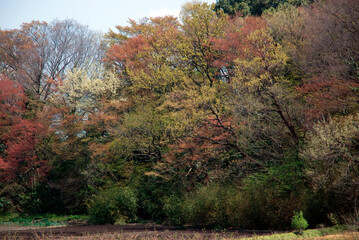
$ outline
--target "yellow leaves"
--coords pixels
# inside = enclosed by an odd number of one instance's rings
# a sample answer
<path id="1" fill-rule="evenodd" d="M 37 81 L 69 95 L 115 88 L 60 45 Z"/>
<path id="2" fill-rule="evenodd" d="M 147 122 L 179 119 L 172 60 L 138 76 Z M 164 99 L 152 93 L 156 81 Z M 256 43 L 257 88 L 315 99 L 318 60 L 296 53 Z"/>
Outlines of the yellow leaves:
<path id="1" fill-rule="evenodd" d="M 307 135 L 306 141 L 306 145 L 302 153 L 302 157 L 306 159 L 312 159 L 327 160 L 331 158 L 332 160 L 339 159 L 341 155 L 347 155 L 347 157 L 350 157 L 349 149 L 353 143 L 353 140 L 357 138 L 359 131 L 359 114 L 355 114 L 344 117 L 339 117 L 331 119 L 328 123 L 324 122 L 321 122 L 313 126 L 313 130 Z"/>
<path id="2" fill-rule="evenodd" d="M 357 172 L 358 168 L 358 157 L 357 144 L 359 133 L 359 114 L 352 114 L 354 115 L 336 117 L 326 122 L 320 122 L 313 126 L 312 130 L 308 132 L 302 149 L 300 155 L 306 162 L 310 166 L 313 171 L 308 171 L 308 175 L 312 178 L 314 187 L 315 189 L 326 188 L 326 189 L 333 188 L 337 190 L 341 190 L 343 186 L 349 186 L 353 183 L 358 182 Z"/>
<path id="3" fill-rule="evenodd" d="M 138 71 L 129 71 L 129 75 L 132 81 L 133 85 L 131 88 L 135 91 L 141 89 L 146 89 L 151 90 L 155 92 L 162 93 L 169 92 L 172 88 L 175 85 L 182 81 L 185 76 L 184 72 L 177 68 L 172 67 L 164 64 L 161 65 L 157 64 L 149 64 L 146 70 L 142 69 Z"/>
<path id="4" fill-rule="evenodd" d="M 235 60 L 236 73 L 235 84 L 243 85 L 248 87 L 253 90 L 260 88 L 273 86 L 274 83 L 281 80 L 281 72 L 286 64 L 288 57 L 283 51 L 280 45 L 276 44 L 270 35 L 268 30 L 263 28 L 264 29 L 258 29 L 249 34 L 248 38 L 249 44 L 244 51 L 243 57 Z"/>
<path id="5" fill-rule="evenodd" d="M 224 33 L 225 28 L 228 23 L 228 17 L 222 12 L 217 13 L 213 10 L 211 6 L 206 3 L 202 3 L 197 1 L 193 1 L 195 2 L 188 3 L 184 5 L 180 14 L 180 18 L 183 23 L 183 28 L 186 32 L 186 34 L 195 38 L 200 39 L 205 41 L 209 39 L 207 38 L 222 36 L 225 32 Z"/>
<path id="6" fill-rule="evenodd" d="M 178 135 L 186 135 L 191 130 L 200 122 L 214 114 L 223 115 L 226 109 L 226 103 L 225 94 L 227 93 L 225 85 L 216 85 L 216 87 L 204 86 L 199 87 L 193 83 L 189 78 L 185 86 L 174 88 L 172 92 L 167 94 L 165 100 L 159 109 L 167 114 L 173 120 L 170 124 L 170 128 L 176 130 Z"/>
<path id="7" fill-rule="evenodd" d="M 292 5 L 288 4 L 284 4 L 279 6 L 277 10 L 268 11 L 263 16 L 266 20 L 273 36 L 274 36 L 277 41 L 281 42 L 282 45 L 285 46 L 287 51 L 293 51 L 295 46 L 301 45 L 303 40 L 301 35 L 305 24 L 305 20 L 307 13 Z"/>

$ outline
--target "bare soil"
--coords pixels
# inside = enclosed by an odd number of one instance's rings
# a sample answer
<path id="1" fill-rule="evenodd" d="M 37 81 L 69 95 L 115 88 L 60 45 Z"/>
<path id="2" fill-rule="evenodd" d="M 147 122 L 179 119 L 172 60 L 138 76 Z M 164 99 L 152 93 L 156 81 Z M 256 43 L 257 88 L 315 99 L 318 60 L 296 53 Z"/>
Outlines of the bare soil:
<path id="1" fill-rule="evenodd" d="M 160 239 L 229 239 L 246 237 L 271 234 L 273 231 L 214 231 L 195 229 L 190 229 L 182 230 L 175 227 L 171 227 L 158 225 L 131 224 L 129 225 L 91 225 L 73 226 L 39 227 L 27 227 L 5 226 L 0 226 L 0 239 Z"/>

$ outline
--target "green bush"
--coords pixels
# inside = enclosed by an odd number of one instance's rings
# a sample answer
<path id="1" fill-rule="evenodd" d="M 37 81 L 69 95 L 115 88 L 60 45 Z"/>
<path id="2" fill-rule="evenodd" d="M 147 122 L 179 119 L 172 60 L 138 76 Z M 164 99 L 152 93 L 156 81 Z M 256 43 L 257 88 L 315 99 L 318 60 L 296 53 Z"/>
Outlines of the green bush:
<path id="1" fill-rule="evenodd" d="M 90 214 L 89 222 L 93 224 L 108 224 L 123 223 L 136 217 L 137 205 L 137 199 L 135 195 L 131 189 L 127 187 L 116 187 L 108 189 L 102 191 L 90 202 L 89 207 L 89 216 Z"/>
<path id="2" fill-rule="evenodd" d="M 12 204 L 10 200 L 4 197 L 0 197 L 0 214 L 3 214 L 9 212 L 12 207 Z"/>
<path id="3" fill-rule="evenodd" d="M 186 208 L 185 215 L 186 222 L 194 226 L 203 227 L 218 228 L 222 228 L 227 226 L 228 220 L 227 222 L 226 208 L 228 200 L 227 190 L 226 187 L 212 184 L 212 185 L 198 187 L 195 191 L 189 194 L 185 198 L 184 205 Z"/>
<path id="4" fill-rule="evenodd" d="M 293 216 L 291 224 L 293 229 L 297 230 L 297 233 L 301 235 L 303 234 L 303 230 L 304 230 L 308 227 L 308 223 L 306 219 L 303 216 L 303 212 L 301 211 L 299 212 L 294 212 L 294 216 Z"/>
<path id="5" fill-rule="evenodd" d="M 166 217 L 166 221 L 171 225 L 182 225 L 186 223 L 186 216 L 188 216 L 188 212 L 186 207 L 184 203 L 184 200 L 176 195 L 172 195 L 164 199 L 163 211 Z"/>
<path id="6" fill-rule="evenodd" d="M 281 165 L 268 168 L 264 171 L 253 174 L 244 179 L 243 184 L 238 190 L 237 197 L 237 205 L 232 204 L 235 208 L 233 211 L 234 220 L 236 225 L 241 228 L 258 229 L 290 229 L 292 214 L 292 209 L 301 209 L 305 208 L 305 201 L 307 196 L 307 192 L 302 175 L 301 161 L 293 161 L 287 160 L 287 162 Z"/>

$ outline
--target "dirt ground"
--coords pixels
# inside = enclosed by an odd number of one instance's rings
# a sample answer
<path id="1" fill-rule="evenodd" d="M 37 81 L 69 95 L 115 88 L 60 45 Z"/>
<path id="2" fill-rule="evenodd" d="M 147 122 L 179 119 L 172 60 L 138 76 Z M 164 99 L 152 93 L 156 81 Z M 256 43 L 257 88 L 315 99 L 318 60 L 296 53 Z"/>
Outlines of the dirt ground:
<path id="1" fill-rule="evenodd" d="M 359 232 L 345 232 L 347 233 L 339 234 L 325 236 L 313 238 L 311 239 L 315 240 L 344 240 L 359 240 Z"/>
<path id="2" fill-rule="evenodd" d="M 9 240 L 15 239 L 24 240 L 30 239 L 43 240 L 47 239 L 74 240 L 91 240 L 104 239 L 113 240 L 117 239 L 144 240 L 153 240 L 157 239 L 166 240 L 170 240 L 174 239 L 181 240 L 212 240 L 216 239 L 227 240 L 240 239 L 250 237 L 272 234 L 275 232 L 267 231 L 229 231 L 214 231 L 195 229 L 189 229 L 183 230 L 173 227 L 157 225 L 132 224 L 119 226 L 113 225 L 85 225 L 67 226 L 45 227 L 30 227 L 8 226 L 0 226 L 0 239 Z M 342 234 L 311 238 L 319 240 L 326 239 L 336 239 L 359 240 L 359 232 L 348 232 Z"/>
<path id="3" fill-rule="evenodd" d="M 273 233 L 269 231 L 212 231 L 193 229 L 182 230 L 172 227 L 149 225 L 133 224 L 135 225 L 125 225 L 121 226 L 107 225 L 92 225 L 76 226 L 48 227 L 44 228 L 38 227 L 24 227 L 4 226 L 0 226 L 0 239 L 229 239 L 254 236 Z"/>

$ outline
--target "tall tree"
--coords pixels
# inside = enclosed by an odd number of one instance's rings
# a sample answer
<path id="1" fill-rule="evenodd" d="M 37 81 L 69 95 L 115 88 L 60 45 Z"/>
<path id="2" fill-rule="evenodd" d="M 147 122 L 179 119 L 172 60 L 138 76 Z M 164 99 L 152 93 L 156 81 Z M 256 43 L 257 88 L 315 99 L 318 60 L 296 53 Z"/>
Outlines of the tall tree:
<path id="1" fill-rule="evenodd" d="M 54 89 L 55 85 L 60 81 L 64 79 L 66 71 L 75 67 L 79 67 L 100 59 L 101 55 L 100 45 L 101 41 L 100 37 L 86 27 L 73 20 L 66 20 L 62 21 L 55 21 L 49 24 L 45 22 L 33 21 L 30 23 L 24 23 L 20 29 L 8 30 L 0 30 L 0 50 L 1 66 L 5 74 L 13 80 L 19 83 L 36 98 L 42 100 L 46 100 Z"/>
<path id="2" fill-rule="evenodd" d="M 41 131 L 42 125 L 26 118 L 27 111 L 26 107 L 27 99 L 22 87 L 12 81 L 2 74 L 0 77 L 0 147 L 0 172 L 2 181 L 15 182 L 23 184 L 28 184 L 41 178 L 43 178 L 47 171 L 47 162 L 38 158 L 36 150 L 36 145 L 39 139 L 39 132 Z"/>
<path id="3" fill-rule="evenodd" d="M 217 0 L 215 6 L 215 10 L 217 11 L 221 9 L 226 13 L 230 15 L 234 15 L 238 13 L 238 12 L 244 16 L 249 15 L 260 15 L 266 10 L 272 8 L 277 8 L 280 4 L 287 3 L 297 6 L 308 1 L 304 0 L 250 0 Z"/>

